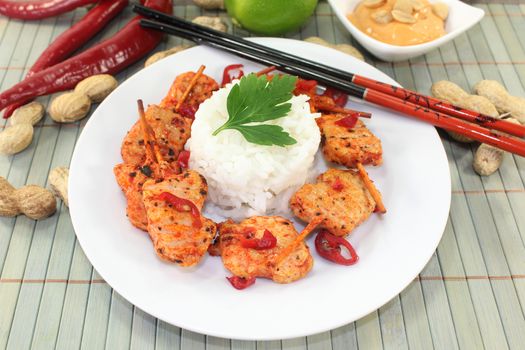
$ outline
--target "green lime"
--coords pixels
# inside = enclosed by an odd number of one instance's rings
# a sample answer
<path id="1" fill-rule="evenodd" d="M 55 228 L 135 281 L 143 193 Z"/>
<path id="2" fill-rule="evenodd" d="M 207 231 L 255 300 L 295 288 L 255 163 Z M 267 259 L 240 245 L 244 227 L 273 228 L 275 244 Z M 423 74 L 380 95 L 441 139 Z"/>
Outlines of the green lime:
<path id="1" fill-rule="evenodd" d="M 225 0 L 225 5 L 228 12 L 235 24 L 239 24 L 248 30 L 257 33 L 267 35 L 279 35 L 299 28 L 312 14 L 317 4 L 317 0 Z"/>

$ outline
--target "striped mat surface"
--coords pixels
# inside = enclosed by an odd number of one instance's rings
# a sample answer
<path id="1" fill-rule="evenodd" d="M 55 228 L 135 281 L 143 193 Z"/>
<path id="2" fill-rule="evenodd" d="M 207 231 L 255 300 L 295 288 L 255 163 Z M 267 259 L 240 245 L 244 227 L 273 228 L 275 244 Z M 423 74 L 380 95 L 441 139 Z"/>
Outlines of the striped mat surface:
<path id="1" fill-rule="evenodd" d="M 452 197 L 450 217 L 441 243 L 424 270 L 403 292 L 378 310 L 355 322 L 331 331 L 296 339 L 265 342 L 251 342 L 217 338 L 195 333 L 169 325 L 146 314 L 123 299 L 94 270 L 77 243 L 67 208 L 62 205 L 52 218 L 36 222 L 23 217 L 0 219 L 0 348 L 17 349 L 103 349 L 323 349 L 523 349 L 525 339 L 525 158 L 508 156 L 500 170 L 492 176 L 481 178 L 472 171 L 473 146 L 455 143 L 442 133 L 451 171 Z M 515 95 L 525 96 L 525 1 L 499 1 L 470 1 L 473 5 L 484 9 L 487 14 L 481 23 L 451 43 L 422 57 L 393 64 L 378 61 L 367 55 L 366 60 L 408 88 L 428 94 L 431 83 L 446 78 L 467 89 L 481 79 L 499 80 Z M 75 142 L 87 120 L 61 126 L 47 117 L 35 127 L 34 141 L 26 151 L 12 157 L 0 156 L 0 176 L 6 177 L 16 188 L 30 183 L 45 186 L 50 168 L 69 165 Z M 53 38 L 69 27 L 86 12 L 82 9 L 50 19 L 26 23 L 0 17 L 0 90 L 4 90 L 20 80 L 26 70 Z M 318 36 L 335 43 L 355 43 L 335 17 L 327 3 L 321 1 L 314 16 L 300 32 L 290 36 L 297 39 Z M 201 14 L 221 16 L 231 24 L 225 13 L 201 10 L 188 0 L 175 1 L 175 14 L 191 19 Z M 129 8 L 102 33 L 94 42 L 114 34 L 133 15 Z M 141 61 L 117 77 L 122 81 L 144 66 Z M 168 38 L 158 50 L 182 43 L 178 38 Z M 230 30 L 245 37 L 249 34 L 230 25 Z M 49 97 L 39 99 L 46 105 Z"/>

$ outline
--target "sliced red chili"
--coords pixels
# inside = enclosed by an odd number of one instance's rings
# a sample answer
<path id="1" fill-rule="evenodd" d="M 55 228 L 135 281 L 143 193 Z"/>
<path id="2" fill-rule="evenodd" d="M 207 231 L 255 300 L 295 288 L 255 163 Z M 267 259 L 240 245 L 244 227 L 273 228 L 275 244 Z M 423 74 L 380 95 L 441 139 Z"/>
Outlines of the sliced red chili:
<path id="1" fill-rule="evenodd" d="M 162 192 L 158 197 L 159 200 L 163 200 L 167 202 L 172 205 L 177 211 L 181 212 L 185 212 L 189 210 L 193 218 L 193 227 L 198 228 L 202 227 L 200 216 L 200 212 L 194 203 L 186 199 L 181 198 L 172 194 L 168 192 Z"/>
<path id="2" fill-rule="evenodd" d="M 344 188 L 344 186 L 340 178 L 338 176 L 333 183 L 331 187 L 336 191 L 339 192 L 343 190 Z"/>
<path id="3" fill-rule="evenodd" d="M 242 290 L 247 288 L 255 283 L 256 279 L 255 277 L 247 278 L 245 278 L 237 276 L 233 276 L 229 277 L 226 277 L 231 284 L 235 289 Z"/>
<path id="4" fill-rule="evenodd" d="M 225 67 L 223 74 L 222 84 L 223 88 L 226 84 L 232 83 L 231 82 L 236 79 L 239 79 L 244 76 L 244 73 L 242 69 L 244 65 L 240 64 L 233 64 Z"/>
<path id="5" fill-rule="evenodd" d="M 348 114 L 348 115 L 340 119 L 335 122 L 336 125 L 351 129 L 351 128 L 355 127 L 356 124 L 359 116 L 358 113 L 351 113 L 353 114 Z"/>
<path id="6" fill-rule="evenodd" d="M 184 150 L 179 153 L 177 161 L 180 167 L 186 169 L 188 169 L 189 165 L 190 152 L 186 150 Z"/>
<path id="7" fill-rule="evenodd" d="M 298 95 L 303 94 L 307 95 L 312 96 L 316 94 L 317 85 L 317 81 L 313 80 L 298 79 L 296 85 L 294 92 L 293 91 L 294 95 Z"/>
<path id="8" fill-rule="evenodd" d="M 348 241 L 341 237 L 336 236 L 332 234 L 326 230 L 323 230 L 318 233 L 315 240 L 315 244 L 316 250 L 320 256 L 328 260 L 338 264 L 347 266 L 355 264 L 359 259 L 359 258 L 352 245 Z M 349 258 L 344 257 L 341 253 L 341 246 L 347 249 L 348 253 L 351 254 Z"/>
<path id="9" fill-rule="evenodd" d="M 277 239 L 269 230 L 265 229 L 263 236 L 259 239 L 255 238 L 251 239 L 245 238 L 241 238 L 241 246 L 244 248 L 254 249 L 258 250 L 262 250 L 271 249 L 275 247 L 277 243 Z"/>
<path id="10" fill-rule="evenodd" d="M 181 116 L 191 119 L 193 119 L 195 118 L 195 114 L 197 110 L 198 109 L 194 106 L 186 104 L 182 104 L 179 109 L 178 112 Z"/>
<path id="11" fill-rule="evenodd" d="M 330 87 L 328 87 L 323 94 L 323 96 L 326 96 L 332 98 L 337 106 L 341 107 L 345 106 L 348 100 L 348 95 L 343 92 L 340 91 Z"/>

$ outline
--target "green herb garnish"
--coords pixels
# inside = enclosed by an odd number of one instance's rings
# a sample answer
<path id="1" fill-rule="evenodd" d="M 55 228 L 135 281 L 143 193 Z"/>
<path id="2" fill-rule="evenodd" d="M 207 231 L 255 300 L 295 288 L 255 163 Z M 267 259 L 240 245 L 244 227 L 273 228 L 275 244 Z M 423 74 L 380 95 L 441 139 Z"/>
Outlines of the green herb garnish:
<path id="1" fill-rule="evenodd" d="M 292 93 L 295 87 L 297 77 L 285 75 L 281 76 L 274 76 L 270 82 L 265 75 L 258 77 L 253 73 L 241 78 L 240 82 L 233 87 L 230 92 L 227 99 L 227 108 L 229 116 L 227 122 L 213 132 L 214 137 L 220 132 L 227 129 L 231 129 L 239 131 L 245 138 L 249 142 L 261 145 L 275 145 L 283 147 L 297 143 L 283 128 L 277 125 L 260 124 L 252 125 L 246 125 L 252 123 L 259 123 L 284 117 L 291 111 L 291 103 L 285 103 L 293 97 Z"/>

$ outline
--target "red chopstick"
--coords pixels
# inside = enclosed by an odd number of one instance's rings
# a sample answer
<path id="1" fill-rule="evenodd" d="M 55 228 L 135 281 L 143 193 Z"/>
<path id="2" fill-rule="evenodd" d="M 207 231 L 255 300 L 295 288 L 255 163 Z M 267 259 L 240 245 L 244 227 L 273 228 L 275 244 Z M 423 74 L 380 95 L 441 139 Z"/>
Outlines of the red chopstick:
<path id="1" fill-rule="evenodd" d="M 372 103 L 383 106 L 414 117 L 438 127 L 461 134 L 509 152 L 525 157 L 525 141 L 519 139 L 496 133 L 479 125 L 473 124 L 430 109 L 425 107 L 420 106 L 394 96 L 388 95 L 378 91 L 366 88 L 364 95 L 364 99 Z"/>
<path id="2" fill-rule="evenodd" d="M 512 123 L 473 111 L 456 106 L 442 100 L 417 93 L 417 92 L 384 83 L 368 78 L 354 74 L 352 74 L 352 82 L 363 87 L 381 92 L 385 94 L 405 100 L 426 108 L 435 110 L 482 126 L 491 129 L 502 131 L 514 136 L 525 137 L 525 126 Z"/>

